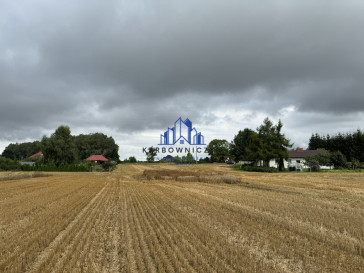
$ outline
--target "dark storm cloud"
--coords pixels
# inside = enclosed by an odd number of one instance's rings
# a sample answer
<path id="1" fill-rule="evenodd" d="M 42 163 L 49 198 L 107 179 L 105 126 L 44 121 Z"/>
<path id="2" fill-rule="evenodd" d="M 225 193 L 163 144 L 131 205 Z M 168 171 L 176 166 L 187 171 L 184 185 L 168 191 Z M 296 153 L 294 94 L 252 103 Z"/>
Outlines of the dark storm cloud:
<path id="1" fill-rule="evenodd" d="M 364 93 L 364 59 L 363 50 L 364 3 L 356 1 L 210 1 L 73 1 L 49 2 L 50 1 L 1 1 L 0 6 L 0 138 L 10 138 L 17 128 L 53 128 L 62 123 L 80 127 L 100 125 L 126 132 L 164 127 L 180 115 L 187 116 L 201 123 L 216 120 L 212 110 L 218 108 L 244 108 L 274 114 L 287 105 L 295 105 L 299 111 L 337 114 L 363 111 Z"/>
<path id="2" fill-rule="evenodd" d="M 100 22 L 96 16 L 95 22 L 90 24 L 88 14 L 77 20 L 75 26 L 59 29 L 56 37 L 43 45 L 44 56 L 50 63 L 50 70 L 63 77 L 95 79 L 95 84 L 126 84 L 134 91 L 149 97 L 168 96 L 177 92 L 195 91 L 213 93 L 224 91 L 239 92 L 256 85 L 265 85 L 277 92 L 287 83 L 304 81 L 329 80 L 338 78 L 357 77 L 363 62 L 361 51 L 363 40 L 360 34 L 364 21 L 358 10 L 334 8 L 319 4 L 282 5 L 262 7 L 251 4 L 240 4 L 235 2 L 225 6 L 211 2 L 205 6 L 189 3 L 189 7 L 177 13 L 183 4 L 164 3 L 165 6 L 146 6 L 150 11 L 146 13 L 143 9 L 128 16 L 127 23 L 118 21 L 116 12 L 108 12 L 109 19 Z"/>

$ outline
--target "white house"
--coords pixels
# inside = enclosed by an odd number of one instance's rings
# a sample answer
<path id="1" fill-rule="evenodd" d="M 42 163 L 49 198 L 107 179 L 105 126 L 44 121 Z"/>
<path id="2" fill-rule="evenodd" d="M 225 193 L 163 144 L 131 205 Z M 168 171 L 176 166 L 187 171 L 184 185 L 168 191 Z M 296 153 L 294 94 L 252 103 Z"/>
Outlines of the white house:
<path id="1" fill-rule="evenodd" d="M 296 150 L 290 151 L 288 153 L 288 160 L 285 164 L 285 168 L 296 165 L 301 165 L 303 169 L 304 168 L 308 168 L 305 163 L 305 158 L 309 156 L 315 156 L 320 154 L 325 155 L 325 151 L 319 150 L 304 150 L 301 148 L 297 148 Z M 334 167 L 332 166 L 320 166 L 322 170 L 323 169 L 331 169 Z M 287 162 L 287 167 L 286 165 Z"/>
<path id="2" fill-rule="evenodd" d="M 284 160 L 284 166 L 285 168 L 294 167 L 297 169 L 302 168 L 308 168 L 305 163 L 306 163 L 305 158 L 309 156 L 315 156 L 319 154 L 325 154 L 325 152 L 321 150 L 304 150 L 301 148 L 297 148 L 296 150 L 288 151 L 288 160 Z M 273 167 L 278 168 L 278 159 L 274 159 L 269 162 L 269 167 Z M 250 164 L 252 162 L 250 161 L 239 161 L 240 165 L 246 164 Z M 320 166 L 322 170 L 323 169 L 331 169 L 334 167 L 332 166 Z M 256 164 L 259 166 L 263 166 L 263 161 L 260 161 Z"/>

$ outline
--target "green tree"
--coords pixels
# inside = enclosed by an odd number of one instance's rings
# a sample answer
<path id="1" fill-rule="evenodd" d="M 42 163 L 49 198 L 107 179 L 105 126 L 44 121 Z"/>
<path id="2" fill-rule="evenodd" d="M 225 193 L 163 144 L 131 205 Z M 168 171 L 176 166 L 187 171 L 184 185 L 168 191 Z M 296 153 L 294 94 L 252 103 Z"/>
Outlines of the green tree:
<path id="1" fill-rule="evenodd" d="M 254 135 L 252 135 L 251 144 L 246 147 L 245 152 L 245 156 L 243 160 L 252 161 L 253 161 L 255 166 L 257 166 L 257 163 L 261 160 L 262 160 L 262 142 L 257 133 Z"/>
<path id="2" fill-rule="evenodd" d="M 118 152 L 119 148 L 114 139 L 102 133 L 94 133 L 92 134 L 84 135 L 82 134 L 75 137 L 75 142 L 77 146 L 79 159 L 83 160 L 94 154 L 102 155 L 109 159 L 119 162 L 120 161 Z"/>
<path id="3" fill-rule="evenodd" d="M 190 153 L 188 153 L 186 157 L 187 161 L 192 163 L 194 160 L 193 155 Z"/>
<path id="4" fill-rule="evenodd" d="M 331 163 L 333 164 L 335 169 L 341 168 L 345 168 L 346 166 L 347 161 L 345 155 L 340 151 L 334 151 L 336 152 L 332 152 L 330 156 Z"/>
<path id="5" fill-rule="evenodd" d="M 10 159 L 17 160 L 22 160 L 27 158 L 36 153 L 40 152 L 41 150 L 41 144 L 38 140 L 33 142 L 29 142 L 10 144 L 5 148 L 2 154 L 2 156 Z"/>
<path id="6" fill-rule="evenodd" d="M 274 156 L 278 161 L 278 170 L 283 172 L 284 168 L 284 160 L 288 160 L 288 148 L 292 147 L 292 145 L 290 142 L 281 131 L 283 126 L 283 123 L 279 120 L 277 125 L 275 127 L 272 145 L 275 156 Z"/>
<path id="7" fill-rule="evenodd" d="M 322 166 L 328 166 L 332 165 L 330 156 L 330 152 L 327 151 L 323 149 L 319 149 L 323 151 L 322 152 L 314 156 L 311 156 L 305 157 L 305 160 L 306 162 L 315 160 L 316 161 Z"/>
<path id="8" fill-rule="evenodd" d="M 7 171 L 14 170 L 18 170 L 20 169 L 20 165 L 18 161 L 3 157 L 0 157 L 0 171 Z"/>
<path id="9" fill-rule="evenodd" d="M 364 162 L 364 133 L 359 130 L 357 130 L 352 136 L 352 140 L 353 148 L 354 152 L 353 157 L 361 162 Z"/>
<path id="10" fill-rule="evenodd" d="M 256 132 L 250 129 L 246 128 L 242 131 L 239 131 L 237 135 L 234 138 L 231 144 L 230 149 L 230 153 L 231 155 L 234 159 L 236 161 L 244 160 L 255 161 L 257 160 L 257 141 L 258 136 Z"/>
<path id="11" fill-rule="evenodd" d="M 180 164 L 182 162 L 180 157 L 177 155 L 178 156 L 174 156 L 172 162 L 177 163 L 175 164 Z"/>
<path id="12" fill-rule="evenodd" d="M 209 154 L 211 158 L 211 162 L 224 162 L 227 157 L 229 157 L 229 148 L 230 150 L 229 144 L 226 140 L 214 139 L 208 144 L 207 148 L 208 154 Z"/>
<path id="13" fill-rule="evenodd" d="M 284 159 L 288 159 L 288 147 L 291 147 L 292 145 L 290 142 L 281 131 L 283 126 L 282 122 L 279 120 L 278 124 L 274 127 L 272 120 L 271 122 L 267 116 L 264 120 L 262 125 L 257 128 L 260 143 L 258 156 L 259 155 L 263 161 L 264 166 L 269 167 L 270 160 L 274 159 L 278 159 L 278 169 L 283 171 L 284 167 Z"/>
<path id="14" fill-rule="evenodd" d="M 352 166 L 353 170 L 355 170 L 360 166 L 360 162 L 356 159 L 352 159 Z"/>
<path id="15" fill-rule="evenodd" d="M 130 156 L 129 158 L 129 162 L 132 163 L 136 163 L 137 161 L 135 157 L 134 156 Z"/>
<path id="16" fill-rule="evenodd" d="M 346 158 L 351 160 L 356 159 L 360 161 L 364 161 L 364 134 L 359 130 L 353 133 L 349 133 L 345 134 L 341 133 L 331 136 L 328 134 L 322 137 L 317 134 L 311 136 L 309 143 L 309 149 L 315 150 L 316 149 L 323 148 L 331 152 L 340 151 Z"/>
<path id="17" fill-rule="evenodd" d="M 312 134 L 311 139 L 310 137 L 309 142 L 308 149 L 311 150 L 324 149 L 326 146 L 324 139 L 317 133 L 316 134 Z"/>
<path id="18" fill-rule="evenodd" d="M 269 120 L 268 116 L 267 118 L 265 118 L 262 125 L 257 128 L 258 134 L 260 141 L 260 156 L 263 161 L 263 165 L 267 167 L 269 167 L 269 162 L 270 160 L 275 158 L 275 147 L 273 146 L 275 134 L 275 127 L 273 126 L 273 122 Z"/>
<path id="19" fill-rule="evenodd" d="M 194 160 L 192 155 L 193 154 L 189 153 L 187 155 L 182 157 L 182 163 L 188 164 L 193 163 Z"/>
<path id="20" fill-rule="evenodd" d="M 152 163 L 150 162 L 154 162 L 154 159 L 157 154 L 156 149 L 153 147 L 149 147 L 146 153 L 147 157 L 147 162 Z"/>
<path id="21" fill-rule="evenodd" d="M 316 172 L 320 171 L 320 164 L 318 160 L 317 160 L 313 157 L 307 157 L 309 158 L 305 159 L 307 167 L 308 165 L 310 169 L 310 170 L 314 172 Z"/>
<path id="22" fill-rule="evenodd" d="M 104 162 L 102 165 L 102 169 L 103 167 L 104 171 L 110 171 L 114 168 L 112 167 L 115 167 L 114 163 L 110 162 L 112 161 L 106 161 L 108 162 Z"/>
<path id="23" fill-rule="evenodd" d="M 77 158 L 77 147 L 74 138 L 71 134 L 70 128 L 67 126 L 59 126 L 53 134 L 48 138 L 45 135 L 42 140 L 42 149 L 44 156 L 44 161 L 47 163 L 53 163 L 57 166 L 59 166 L 63 163 L 64 164 L 72 164 L 76 162 Z"/>

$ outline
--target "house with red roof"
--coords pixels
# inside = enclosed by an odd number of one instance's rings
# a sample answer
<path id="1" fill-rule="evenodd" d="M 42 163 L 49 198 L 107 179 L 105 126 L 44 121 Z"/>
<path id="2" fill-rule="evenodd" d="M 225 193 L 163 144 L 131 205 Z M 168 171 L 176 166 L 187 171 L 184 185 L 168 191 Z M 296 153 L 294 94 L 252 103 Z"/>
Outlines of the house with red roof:
<path id="1" fill-rule="evenodd" d="M 94 161 L 95 161 L 95 163 L 101 164 L 108 161 L 109 160 L 102 155 L 93 155 L 89 157 L 85 160 Z"/>
<path id="2" fill-rule="evenodd" d="M 29 158 L 39 158 L 43 157 L 43 153 L 41 152 L 39 152 L 35 154 L 30 156 Z"/>

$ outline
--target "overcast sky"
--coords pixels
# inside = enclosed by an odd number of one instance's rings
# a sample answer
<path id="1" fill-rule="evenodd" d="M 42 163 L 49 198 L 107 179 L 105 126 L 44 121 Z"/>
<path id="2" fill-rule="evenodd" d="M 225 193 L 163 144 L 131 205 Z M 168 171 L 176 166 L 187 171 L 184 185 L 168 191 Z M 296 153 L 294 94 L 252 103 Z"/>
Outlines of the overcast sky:
<path id="1" fill-rule="evenodd" d="M 364 1 L 288 0 L 255 1 L 233 0 L 187 0 L 183 1 L 167 0 L 99 1 L 0 0 L 0 153 L 9 143 L 36 140 L 51 133 L 60 125 L 69 125 L 73 134 L 100 132 L 113 136 L 119 146 L 121 159 L 134 155 L 141 159 L 145 159 L 140 148 L 158 144 L 160 134 L 179 117 L 191 119 L 196 129 L 204 134 L 206 142 L 216 138 L 232 140 L 239 130 L 258 127 L 267 115 L 276 123 L 280 118 L 284 125 L 283 130 L 295 146 L 306 148 L 311 134 L 317 132 L 321 134 L 353 131 L 364 128 Z"/>

